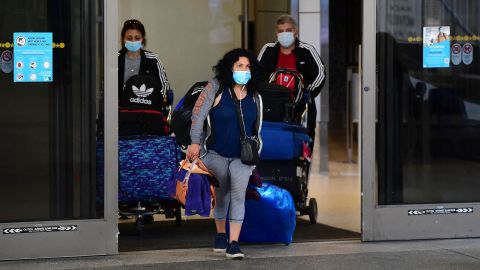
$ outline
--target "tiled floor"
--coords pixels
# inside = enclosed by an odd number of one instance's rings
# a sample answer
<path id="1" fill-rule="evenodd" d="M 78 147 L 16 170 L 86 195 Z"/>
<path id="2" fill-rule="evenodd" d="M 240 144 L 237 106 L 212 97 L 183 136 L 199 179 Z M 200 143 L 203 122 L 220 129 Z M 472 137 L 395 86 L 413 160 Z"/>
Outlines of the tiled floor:
<path id="1" fill-rule="evenodd" d="M 328 176 L 314 173 L 310 176 L 309 189 L 309 198 L 316 198 L 318 206 L 318 222 L 327 225 L 356 232 L 360 232 L 360 181 L 356 164 L 345 164 L 338 162 L 329 162 L 330 172 Z"/>
<path id="2" fill-rule="evenodd" d="M 341 140 L 342 136 L 330 136 L 329 141 L 329 174 L 319 173 L 319 159 L 314 157 L 319 157 L 318 147 L 314 148 L 312 169 L 309 181 L 309 198 L 316 198 L 318 206 L 318 222 L 327 225 L 356 232 L 360 232 L 361 216 L 361 209 L 360 195 L 361 191 L 359 169 L 357 159 L 354 155 L 354 162 L 347 162 L 347 156 L 344 142 Z M 315 146 L 319 146 L 319 142 L 316 142 Z M 307 219 L 307 216 L 301 218 Z M 331 137 L 340 138 L 335 139 Z"/>

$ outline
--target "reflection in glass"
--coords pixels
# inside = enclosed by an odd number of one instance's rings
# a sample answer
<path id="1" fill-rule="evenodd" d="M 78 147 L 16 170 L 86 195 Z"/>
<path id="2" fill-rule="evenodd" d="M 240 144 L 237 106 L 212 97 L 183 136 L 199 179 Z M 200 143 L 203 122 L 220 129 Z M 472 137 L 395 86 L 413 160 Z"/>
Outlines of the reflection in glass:
<path id="1" fill-rule="evenodd" d="M 97 23 L 98 16 L 103 14 L 101 1 L 85 0 L 64 1 L 60 0 L 17 0 L 1 2 L 3 10 L 9 10 L 0 16 L 0 43 L 12 42 L 14 32 L 52 32 L 55 45 L 53 52 L 53 65 L 54 81 L 50 83 L 13 83 L 13 72 L 0 71 L 0 154 L 2 158 L 0 165 L 0 222 L 59 220 L 101 218 L 103 214 L 103 193 L 97 193 L 95 152 L 96 148 L 96 129 L 95 122 L 100 96 L 100 77 L 103 67 L 99 36 L 103 25 Z M 9 50 L 5 46 L 0 49 L 0 53 Z"/>
<path id="2" fill-rule="evenodd" d="M 410 0 L 410 1 L 377 0 L 377 81 L 378 85 L 377 104 L 377 142 L 378 192 L 379 204 L 447 203 L 480 201 L 480 101 L 480 74 L 477 54 L 480 40 L 480 26 L 477 15 L 480 11 L 480 2 L 471 0 L 459 1 Z M 452 58 L 448 68 L 423 68 L 422 29 L 426 26 L 450 26 L 451 39 L 450 45 L 457 43 L 462 47 L 469 42 L 473 47 L 473 61 L 468 65 L 468 61 L 454 62 Z"/>

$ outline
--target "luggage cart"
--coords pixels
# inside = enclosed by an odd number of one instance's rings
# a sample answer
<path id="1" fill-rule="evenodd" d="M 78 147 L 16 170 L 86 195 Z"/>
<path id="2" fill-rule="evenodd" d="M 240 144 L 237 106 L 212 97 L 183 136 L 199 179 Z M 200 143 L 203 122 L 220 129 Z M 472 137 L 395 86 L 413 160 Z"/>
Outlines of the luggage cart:
<path id="1" fill-rule="evenodd" d="M 307 125 L 308 121 L 308 104 L 312 102 L 309 91 L 304 90 L 302 75 L 296 71 L 278 67 L 270 76 L 267 83 L 259 84 L 258 89 L 263 101 L 263 123 L 261 133 L 263 147 L 260 157 L 260 163 L 257 167 L 262 181 L 273 184 L 290 192 L 294 200 L 298 215 L 309 215 L 310 224 L 316 223 L 318 211 L 317 203 L 315 198 L 308 198 L 308 182 L 311 163 L 309 158 L 303 154 L 304 147 L 311 149 L 314 141 L 308 135 Z"/>
<path id="2" fill-rule="evenodd" d="M 310 223 L 316 223 L 318 211 L 316 198 L 308 198 L 308 182 L 311 162 L 303 156 L 303 144 L 310 141 L 306 128 L 296 125 L 291 125 L 284 123 L 264 122 L 261 133 L 263 144 L 260 163 L 257 167 L 260 177 L 263 182 L 270 183 L 289 191 L 293 198 L 299 215 L 309 215 Z"/>

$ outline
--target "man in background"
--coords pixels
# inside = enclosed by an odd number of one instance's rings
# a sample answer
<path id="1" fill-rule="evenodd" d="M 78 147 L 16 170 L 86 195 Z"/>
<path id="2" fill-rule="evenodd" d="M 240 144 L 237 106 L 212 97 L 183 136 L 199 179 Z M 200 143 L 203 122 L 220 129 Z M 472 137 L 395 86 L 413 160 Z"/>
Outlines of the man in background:
<path id="1" fill-rule="evenodd" d="M 293 17 L 289 15 L 281 15 L 276 22 L 276 28 L 277 41 L 273 43 L 269 43 L 265 44 L 258 55 L 258 59 L 267 76 L 276 71 L 277 68 L 284 68 L 299 72 L 303 77 L 303 82 L 306 92 L 309 97 L 307 126 L 309 135 L 314 142 L 315 137 L 316 115 L 317 114 L 314 99 L 319 93 L 325 81 L 325 74 L 324 65 L 318 53 L 313 46 L 298 39 L 298 31 L 297 24 Z"/>

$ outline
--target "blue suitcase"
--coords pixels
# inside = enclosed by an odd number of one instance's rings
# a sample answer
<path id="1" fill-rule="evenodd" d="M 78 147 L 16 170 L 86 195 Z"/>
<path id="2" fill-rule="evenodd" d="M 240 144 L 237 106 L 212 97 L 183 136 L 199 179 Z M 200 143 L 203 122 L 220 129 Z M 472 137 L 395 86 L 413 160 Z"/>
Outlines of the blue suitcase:
<path id="1" fill-rule="evenodd" d="M 150 203 L 156 203 L 161 200 L 168 200 L 171 198 L 168 193 L 168 182 L 172 174 L 178 166 L 182 158 L 180 148 L 176 143 L 174 137 L 164 136 L 137 136 L 130 138 L 124 138 L 119 141 L 119 203 L 135 203 L 139 201 Z"/>
<path id="2" fill-rule="evenodd" d="M 289 160 L 296 159 L 302 155 L 303 143 L 309 143 L 311 140 L 306 129 L 300 126 L 277 122 L 272 122 L 264 121 L 262 124 L 261 134 L 263 145 L 260 157 L 263 160 Z"/>
<path id="3" fill-rule="evenodd" d="M 135 204 L 139 201 L 143 204 L 157 204 L 161 201 L 166 200 L 172 200 L 168 193 L 168 182 L 173 172 L 177 169 L 182 158 L 180 147 L 176 143 L 174 137 L 166 136 L 133 136 L 129 137 L 119 138 L 119 189 L 118 196 L 119 204 L 127 204 L 131 205 Z M 98 142 L 97 149 L 97 177 L 103 180 L 103 144 Z M 103 192 L 103 181 L 99 179 L 98 191 Z"/>

